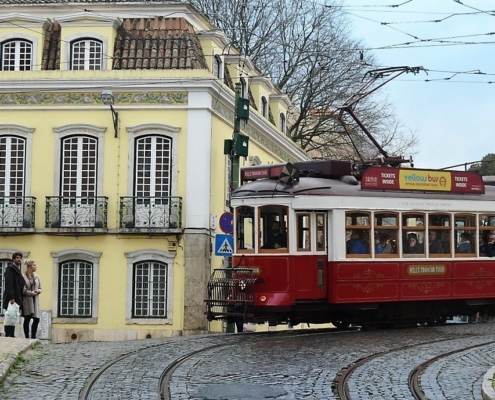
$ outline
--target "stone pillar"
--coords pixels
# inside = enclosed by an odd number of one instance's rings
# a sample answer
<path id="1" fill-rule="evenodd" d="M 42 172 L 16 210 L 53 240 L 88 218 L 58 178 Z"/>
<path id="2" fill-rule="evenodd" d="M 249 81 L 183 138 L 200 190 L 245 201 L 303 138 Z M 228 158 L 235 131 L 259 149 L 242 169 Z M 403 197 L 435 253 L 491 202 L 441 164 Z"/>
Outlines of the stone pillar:
<path id="1" fill-rule="evenodd" d="M 195 230 L 187 229 L 184 236 L 185 270 L 184 313 L 184 322 L 183 331 L 184 335 L 205 332 L 207 328 L 207 321 L 204 313 L 206 309 L 204 301 L 207 295 L 207 284 L 210 274 L 211 252 L 211 239 L 209 233 L 205 230 Z"/>

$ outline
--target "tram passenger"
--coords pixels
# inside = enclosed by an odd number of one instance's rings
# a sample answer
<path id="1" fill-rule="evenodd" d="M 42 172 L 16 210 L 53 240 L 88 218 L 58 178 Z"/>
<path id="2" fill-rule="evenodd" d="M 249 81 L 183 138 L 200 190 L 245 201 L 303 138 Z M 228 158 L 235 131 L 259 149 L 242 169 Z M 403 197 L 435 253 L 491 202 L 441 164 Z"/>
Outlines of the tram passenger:
<path id="1" fill-rule="evenodd" d="M 393 249 L 392 250 L 391 237 L 387 234 L 382 234 L 378 236 L 376 240 L 375 251 L 376 254 L 391 254 Z"/>
<path id="2" fill-rule="evenodd" d="M 461 239 L 459 243 L 456 248 L 456 253 L 472 253 L 472 246 L 470 241 L 470 237 L 469 233 L 465 232 L 463 232 L 460 237 Z"/>
<path id="3" fill-rule="evenodd" d="M 440 254 L 443 252 L 443 248 L 441 240 L 437 237 L 437 232 L 435 231 L 429 231 L 429 253 L 432 254 Z"/>
<path id="4" fill-rule="evenodd" d="M 495 255 L 495 233 L 490 233 L 488 236 L 488 241 L 486 244 L 486 255 L 489 257 L 494 257 Z"/>
<path id="5" fill-rule="evenodd" d="M 479 235 L 479 243 L 478 241 L 479 249 L 479 253 L 486 253 L 486 248 L 487 244 L 484 239 L 483 235 L 484 234 L 480 232 Z"/>
<path id="6" fill-rule="evenodd" d="M 404 249 L 404 253 L 411 254 L 424 254 L 424 248 L 423 244 L 418 241 L 418 237 L 415 233 L 411 233 L 407 235 L 408 240 Z"/>
<path id="7" fill-rule="evenodd" d="M 351 239 L 346 242 L 346 248 L 347 254 L 369 254 L 369 244 L 363 239 L 364 235 L 364 232 L 353 231 L 351 235 Z"/>
<path id="8" fill-rule="evenodd" d="M 264 249 L 276 249 L 280 248 L 287 247 L 287 239 L 285 234 L 281 232 L 281 226 L 279 221 L 273 221 L 270 232 L 264 244 L 261 248 Z"/>

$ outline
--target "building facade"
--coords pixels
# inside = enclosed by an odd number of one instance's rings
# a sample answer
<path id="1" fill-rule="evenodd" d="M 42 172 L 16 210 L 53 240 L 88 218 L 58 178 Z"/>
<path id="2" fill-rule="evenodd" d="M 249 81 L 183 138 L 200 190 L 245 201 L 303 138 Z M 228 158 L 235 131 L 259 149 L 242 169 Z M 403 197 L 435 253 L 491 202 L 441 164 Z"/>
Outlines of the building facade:
<path id="1" fill-rule="evenodd" d="M 241 159 L 241 164 L 306 160 L 306 155 L 285 137 L 285 115 L 290 102 L 245 57 L 237 52 L 223 33 L 215 29 L 199 12 L 185 3 L 157 1 L 6 0 L 0 4 L 0 263 L 2 274 L 13 251 L 20 251 L 28 258 L 36 260 L 43 290 L 40 299 L 47 336 L 55 342 L 83 340 L 120 340 L 222 331 L 222 326 L 209 326 L 204 316 L 206 283 L 212 269 L 222 264 L 223 258 L 214 256 L 214 236 L 220 232 L 218 217 L 227 211 L 230 188 L 229 160 L 224 153 L 224 140 L 231 139 L 234 125 L 235 83 L 241 83 L 243 97 L 250 99 L 250 118 L 241 133 L 249 137 L 249 156 Z"/>

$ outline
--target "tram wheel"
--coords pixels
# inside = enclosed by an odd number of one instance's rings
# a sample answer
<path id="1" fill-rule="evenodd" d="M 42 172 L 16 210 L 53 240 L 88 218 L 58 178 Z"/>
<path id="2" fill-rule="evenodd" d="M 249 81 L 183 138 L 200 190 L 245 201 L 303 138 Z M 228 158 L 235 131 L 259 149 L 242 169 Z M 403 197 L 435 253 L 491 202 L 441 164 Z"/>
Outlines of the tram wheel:
<path id="1" fill-rule="evenodd" d="M 344 330 L 348 328 L 349 327 L 349 323 L 345 321 L 341 320 L 336 320 L 331 323 L 339 330 Z"/>

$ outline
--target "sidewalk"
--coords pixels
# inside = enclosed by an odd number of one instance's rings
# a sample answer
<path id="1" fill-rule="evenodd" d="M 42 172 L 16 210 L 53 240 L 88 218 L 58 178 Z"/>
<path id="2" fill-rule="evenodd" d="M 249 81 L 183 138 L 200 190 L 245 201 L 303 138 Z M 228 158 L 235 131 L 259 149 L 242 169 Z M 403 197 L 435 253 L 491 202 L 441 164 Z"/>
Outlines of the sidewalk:
<path id="1" fill-rule="evenodd" d="M 0 384 L 4 380 L 8 372 L 10 367 L 16 363 L 18 356 L 34 346 L 36 343 L 40 343 L 38 339 L 33 339 L 15 338 L 0 336 Z"/>

